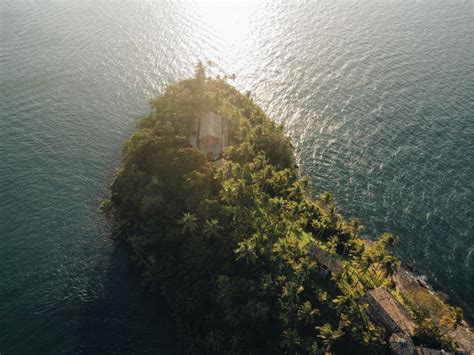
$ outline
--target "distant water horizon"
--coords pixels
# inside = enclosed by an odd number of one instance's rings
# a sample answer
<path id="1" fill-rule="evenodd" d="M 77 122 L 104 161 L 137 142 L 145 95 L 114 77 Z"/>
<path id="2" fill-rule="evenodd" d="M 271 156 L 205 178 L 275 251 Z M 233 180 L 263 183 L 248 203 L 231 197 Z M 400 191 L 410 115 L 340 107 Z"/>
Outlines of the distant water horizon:
<path id="1" fill-rule="evenodd" d="M 231 83 L 243 91 L 250 91 L 256 102 L 290 134 L 302 172 L 310 177 L 316 193 L 330 191 L 345 216 L 358 218 L 366 228 L 364 232 L 370 239 L 388 230 L 401 239 L 394 252 L 464 309 L 472 320 L 474 309 L 474 3 L 433 1 L 295 2 L 194 3 L 111 1 L 83 2 L 66 1 L 22 2 L 7 0 L 0 5 L 0 342 L 0 353 L 150 353 L 171 354 L 176 352 L 174 330 L 165 305 L 140 292 L 140 284 L 127 262 L 127 252 L 113 242 L 108 224 L 97 205 L 106 195 L 120 161 L 122 142 L 132 133 L 137 119 L 149 113 L 148 100 L 159 95 L 169 84 L 192 75 L 197 60 L 216 62 L 213 73 L 237 74 Z"/>

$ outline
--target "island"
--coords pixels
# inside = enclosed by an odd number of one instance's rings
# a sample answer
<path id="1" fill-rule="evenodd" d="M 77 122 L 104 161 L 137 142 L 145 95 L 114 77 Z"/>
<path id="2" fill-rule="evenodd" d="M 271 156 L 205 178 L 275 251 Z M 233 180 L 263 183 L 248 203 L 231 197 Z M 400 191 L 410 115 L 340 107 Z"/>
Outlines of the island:
<path id="1" fill-rule="evenodd" d="M 229 84 L 226 76 L 210 77 L 206 67 L 199 63 L 192 78 L 170 85 L 161 96 L 151 101 L 151 113 L 137 123 L 136 132 L 124 144 L 121 165 L 111 186 L 110 198 L 103 201 L 101 207 L 112 223 L 114 235 L 129 246 L 131 258 L 139 270 L 144 286 L 152 293 L 160 294 L 169 305 L 176 324 L 180 352 L 196 354 L 386 354 L 442 353 L 440 349 L 468 353 L 474 344 L 471 329 L 463 319 L 462 309 L 448 305 L 445 295 L 433 290 L 414 275 L 393 255 L 391 249 L 397 238 L 386 232 L 373 241 L 362 237 L 363 226 L 354 218 L 345 219 L 329 192 L 315 196 L 309 180 L 300 174 L 291 142 L 282 127 L 269 118 L 248 93 L 242 94 Z"/>

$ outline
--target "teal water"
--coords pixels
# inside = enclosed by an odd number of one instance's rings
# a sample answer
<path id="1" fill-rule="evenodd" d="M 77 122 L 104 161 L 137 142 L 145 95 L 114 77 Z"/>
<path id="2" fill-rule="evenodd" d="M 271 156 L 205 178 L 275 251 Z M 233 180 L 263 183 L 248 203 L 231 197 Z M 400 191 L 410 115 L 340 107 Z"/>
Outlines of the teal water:
<path id="1" fill-rule="evenodd" d="M 316 191 L 327 190 L 335 194 L 346 216 L 356 216 L 365 224 L 368 237 L 389 229 L 401 238 L 396 253 L 444 291 L 472 317 L 474 306 L 474 193 L 474 3 L 469 1 L 398 1 L 267 3 L 222 4 L 139 1 L 4 1 L 0 6 L 0 354 L 61 353 L 174 353 L 173 329 L 164 304 L 141 293 L 139 282 L 127 265 L 126 252 L 112 243 L 109 227 L 96 206 L 104 198 L 119 161 L 122 141 L 132 133 L 137 116 L 147 114 L 147 102 L 172 82 L 190 75 L 198 58 L 219 63 L 214 72 L 236 73 L 235 85 L 242 90 L 251 90 L 257 102 L 276 120 L 284 124 L 295 145 L 302 170 L 312 178 Z"/>

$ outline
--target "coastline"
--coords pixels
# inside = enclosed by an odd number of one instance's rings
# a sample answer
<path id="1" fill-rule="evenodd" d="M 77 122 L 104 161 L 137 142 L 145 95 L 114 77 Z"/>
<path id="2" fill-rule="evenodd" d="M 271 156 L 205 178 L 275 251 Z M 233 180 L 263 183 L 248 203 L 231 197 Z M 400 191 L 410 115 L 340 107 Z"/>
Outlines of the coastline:
<path id="1" fill-rule="evenodd" d="M 407 264 L 403 264 L 393 278 L 396 285 L 397 291 L 401 294 L 405 293 L 422 292 L 429 293 L 431 296 L 439 299 L 439 292 L 435 290 L 431 284 L 426 281 L 424 276 L 417 275 Z M 447 334 L 463 349 L 467 351 L 472 351 L 474 348 L 474 335 L 472 326 L 469 323 L 469 319 L 464 324 L 460 325 L 453 330 L 447 330 Z M 435 322 L 441 321 L 441 316 L 437 314 L 433 311 L 430 315 Z M 450 304 L 457 305 L 450 301 Z"/>
<path id="2" fill-rule="evenodd" d="M 461 307 L 465 311 L 464 316 L 468 323 L 473 324 L 474 322 L 474 314 L 472 311 L 472 307 L 468 305 L 466 301 L 463 300 L 456 296 L 456 294 L 447 289 L 442 283 L 432 280 L 430 276 L 422 272 L 417 268 L 406 262 L 402 260 L 402 258 L 397 256 L 401 262 L 401 268 L 411 275 L 412 278 L 416 280 L 421 287 L 425 287 L 429 292 L 436 293 L 441 293 L 446 295 L 449 299 L 450 304 L 454 306 Z"/>
<path id="3" fill-rule="evenodd" d="M 276 125 L 250 97 L 242 94 L 224 80 L 206 77 L 204 67 L 198 63 L 195 77 L 172 85 L 162 96 L 152 100 L 152 113 L 137 123 L 137 131 L 124 145 L 122 165 L 111 188 L 111 198 L 103 201 L 101 206 L 106 214 L 114 218 L 121 237 L 130 245 L 134 261 L 143 267 L 143 282 L 149 289 L 162 291 L 174 311 L 181 340 L 191 349 L 214 352 L 243 350 L 257 353 L 276 350 L 312 352 L 318 349 L 344 351 L 355 346 L 361 351 L 387 346 L 392 337 L 399 334 L 420 349 L 470 350 L 474 343 L 471 330 L 462 317 L 462 310 L 451 305 L 425 281 L 390 252 L 397 238 L 386 232 L 371 242 L 360 234 L 363 227 L 356 219 L 345 219 L 334 198 L 327 192 L 315 197 L 308 177 L 301 177 L 294 149 L 282 126 Z M 246 342 L 225 345 L 223 338 L 236 334 Z M 253 285 L 251 294 L 242 294 L 242 285 Z M 253 308 L 257 303 L 262 315 L 256 319 Z M 257 340 L 265 335 L 270 340 L 264 345 Z M 245 335 L 241 334 L 243 321 L 246 325 Z"/>

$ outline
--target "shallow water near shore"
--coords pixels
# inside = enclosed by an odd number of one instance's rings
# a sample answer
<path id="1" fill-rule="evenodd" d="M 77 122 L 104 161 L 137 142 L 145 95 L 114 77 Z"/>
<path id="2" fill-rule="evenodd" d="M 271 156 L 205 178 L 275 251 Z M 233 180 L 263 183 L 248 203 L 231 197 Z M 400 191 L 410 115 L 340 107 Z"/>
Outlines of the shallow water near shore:
<path id="1" fill-rule="evenodd" d="M 148 100 L 160 94 L 169 83 L 190 76 L 198 59 L 211 60 L 219 65 L 213 71 L 237 74 L 234 84 L 242 91 L 251 90 L 256 101 L 291 134 L 302 172 L 311 176 L 316 192 L 331 191 L 346 216 L 357 216 L 366 227 L 365 233 L 369 238 L 388 230 L 401 237 L 395 253 L 444 291 L 472 317 L 474 306 L 474 59 L 474 3 L 469 1 L 366 2 L 288 2 L 230 4 L 101 1 L 97 2 L 7 1 L 0 5 L 0 334 L 0 353 L 174 353 L 173 326 L 164 304 L 140 292 L 140 283 L 127 265 L 127 252 L 113 243 L 109 228 L 97 205 L 105 196 L 120 158 L 122 141 L 132 133 L 137 117 L 148 113 Z"/>

